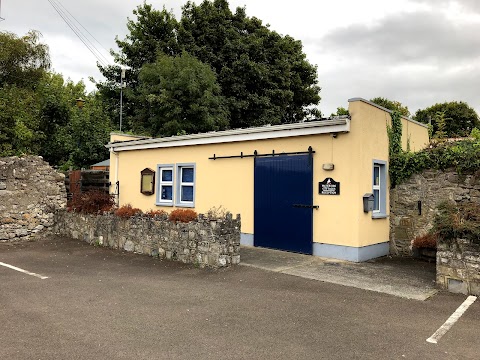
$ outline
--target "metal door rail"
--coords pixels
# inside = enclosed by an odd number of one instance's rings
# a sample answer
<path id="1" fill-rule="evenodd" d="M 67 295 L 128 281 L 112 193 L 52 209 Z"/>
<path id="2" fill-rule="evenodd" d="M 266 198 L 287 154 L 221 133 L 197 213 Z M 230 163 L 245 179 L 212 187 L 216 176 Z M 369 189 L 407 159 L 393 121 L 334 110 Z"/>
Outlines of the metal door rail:
<path id="1" fill-rule="evenodd" d="M 316 153 L 310 145 L 307 152 L 289 152 L 275 153 L 275 150 L 272 150 L 272 153 L 262 154 L 258 154 L 257 150 L 255 150 L 253 154 L 243 154 L 243 152 L 240 153 L 240 155 L 226 156 L 216 156 L 216 154 L 213 155 L 213 157 L 209 157 L 210 160 L 224 159 L 239 158 L 260 157 L 276 156 L 287 155 L 296 155 L 311 154 Z"/>

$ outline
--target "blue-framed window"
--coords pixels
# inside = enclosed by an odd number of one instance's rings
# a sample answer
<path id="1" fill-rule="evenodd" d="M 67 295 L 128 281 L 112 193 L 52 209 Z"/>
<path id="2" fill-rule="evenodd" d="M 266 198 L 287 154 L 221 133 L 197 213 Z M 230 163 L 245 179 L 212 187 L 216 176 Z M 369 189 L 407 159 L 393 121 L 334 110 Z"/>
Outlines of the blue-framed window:
<path id="1" fill-rule="evenodd" d="M 174 164 L 164 164 L 162 165 L 157 165 L 158 183 L 158 187 L 156 203 L 157 205 L 168 206 L 173 206 L 174 200 Z"/>
<path id="2" fill-rule="evenodd" d="M 177 179 L 176 188 L 175 205 L 179 207 L 194 207 L 195 203 L 195 191 L 196 175 L 195 173 L 196 167 L 194 163 L 186 163 L 182 164 L 176 164 L 176 175 Z"/>
<path id="3" fill-rule="evenodd" d="M 372 192 L 374 196 L 374 206 L 372 216 L 374 218 L 383 218 L 387 217 L 387 178 L 386 161 L 380 160 L 373 160 L 372 181 Z"/>

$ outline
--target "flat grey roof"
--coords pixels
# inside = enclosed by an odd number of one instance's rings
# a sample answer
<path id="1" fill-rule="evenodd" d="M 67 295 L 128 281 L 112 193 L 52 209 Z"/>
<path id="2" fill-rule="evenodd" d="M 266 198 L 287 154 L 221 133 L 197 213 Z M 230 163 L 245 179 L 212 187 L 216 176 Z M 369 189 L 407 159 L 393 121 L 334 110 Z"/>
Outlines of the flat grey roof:
<path id="1" fill-rule="evenodd" d="M 108 159 L 103 161 L 102 161 L 95 164 L 91 165 L 91 167 L 96 166 L 110 166 L 110 160 Z"/>

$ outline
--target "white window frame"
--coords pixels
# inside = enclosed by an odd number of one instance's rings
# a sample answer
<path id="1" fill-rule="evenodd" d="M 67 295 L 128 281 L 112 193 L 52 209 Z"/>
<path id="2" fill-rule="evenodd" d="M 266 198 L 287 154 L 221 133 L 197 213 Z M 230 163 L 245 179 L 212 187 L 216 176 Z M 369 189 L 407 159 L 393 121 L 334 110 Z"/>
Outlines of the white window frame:
<path id="1" fill-rule="evenodd" d="M 157 166 L 157 179 L 158 177 L 157 186 L 157 192 L 156 205 L 161 206 L 173 206 L 175 197 L 175 177 L 174 164 L 162 164 Z M 162 186 L 172 186 L 172 200 L 166 200 L 161 198 L 162 194 Z M 164 170 L 170 170 L 172 173 L 172 181 L 164 181 L 162 175 Z"/>
<path id="2" fill-rule="evenodd" d="M 374 159 L 372 166 L 372 193 L 375 194 L 375 191 L 378 190 L 378 209 L 374 209 L 372 212 L 372 218 L 377 219 L 388 218 L 387 209 L 387 161 Z M 375 185 L 375 169 L 378 168 L 379 180 L 377 185 Z"/>
<path id="3" fill-rule="evenodd" d="M 373 170 L 373 186 L 372 184 L 373 194 L 375 194 L 375 190 L 379 191 L 378 192 L 378 202 L 377 200 L 378 205 L 378 209 L 373 208 L 373 213 L 380 213 L 381 209 L 381 204 L 382 198 L 381 189 L 382 173 L 380 164 L 376 163 L 374 163 Z M 378 169 L 378 183 L 376 186 L 375 183 L 375 169 Z"/>
<path id="4" fill-rule="evenodd" d="M 196 179 L 196 163 L 180 163 L 176 165 L 176 173 L 178 181 L 176 187 L 175 206 L 180 207 L 195 207 L 195 201 Z M 182 186 L 193 186 L 193 201 L 182 201 L 181 197 L 182 195 Z M 193 168 L 193 182 L 182 182 L 182 171 L 186 168 Z"/>

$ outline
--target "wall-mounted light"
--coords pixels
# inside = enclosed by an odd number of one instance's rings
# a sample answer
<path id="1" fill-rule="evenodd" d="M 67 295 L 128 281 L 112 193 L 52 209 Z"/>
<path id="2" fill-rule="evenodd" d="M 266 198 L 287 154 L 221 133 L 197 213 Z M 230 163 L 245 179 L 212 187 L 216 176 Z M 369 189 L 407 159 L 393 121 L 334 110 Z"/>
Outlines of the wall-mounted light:
<path id="1" fill-rule="evenodd" d="M 155 172 L 149 168 L 145 168 L 145 169 L 141 171 L 141 190 L 140 192 L 145 195 L 152 195 L 154 194 L 155 184 Z"/>
<path id="2" fill-rule="evenodd" d="M 330 171 L 334 170 L 334 164 L 332 163 L 326 163 L 322 164 L 322 169 L 326 171 Z"/>

